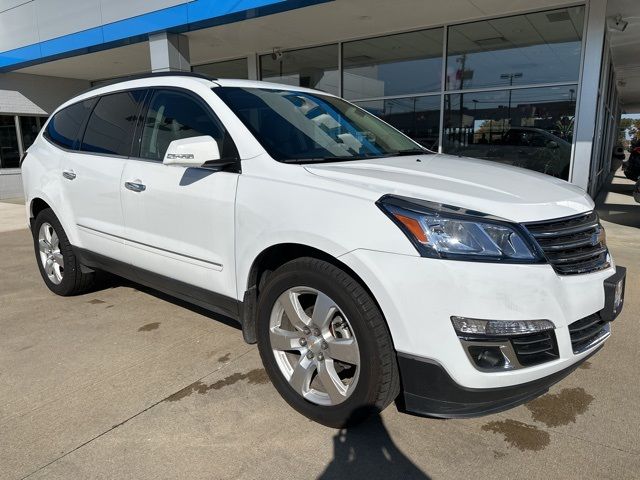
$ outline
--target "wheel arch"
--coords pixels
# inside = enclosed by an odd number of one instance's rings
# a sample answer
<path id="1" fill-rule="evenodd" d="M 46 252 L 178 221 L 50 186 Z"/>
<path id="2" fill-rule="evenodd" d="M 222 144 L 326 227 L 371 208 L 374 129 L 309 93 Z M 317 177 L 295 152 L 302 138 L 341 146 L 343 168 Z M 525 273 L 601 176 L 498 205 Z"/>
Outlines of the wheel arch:
<path id="1" fill-rule="evenodd" d="M 29 201 L 28 205 L 29 227 L 32 228 L 34 222 L 39 213 L 46 209 L 53 209 L 49 201 L 48 201 L 41 195 L 36 195 Z"/>
<path id="2" fill-rule="evenodd" d="M 274 270 L 288 262 L 303 257 L 310 257 L 325 261 L 341 269 L 354 278 L 367 292 L 380 310 L 384 314 L 380 305 L 369 287 L 357 272 L 334 256 L 320 249 L 299 243 L 280 243 L 269 246 L 256 256 L 249 270 L 245 285 L 245 291 L 242 304 L 242 308 L 240 313 L 244 338 L 247 343 L 256 343 L 256 321 L 257 305 L 261 288 Z"/>

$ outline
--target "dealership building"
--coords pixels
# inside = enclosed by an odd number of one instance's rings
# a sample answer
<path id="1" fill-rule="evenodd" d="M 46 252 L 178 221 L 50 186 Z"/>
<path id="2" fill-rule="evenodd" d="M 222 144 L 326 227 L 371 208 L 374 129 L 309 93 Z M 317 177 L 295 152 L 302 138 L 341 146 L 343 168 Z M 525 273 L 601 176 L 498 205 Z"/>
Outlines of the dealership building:
<path id="1" fill-rule="evenodd" d="M 22 196 L 19 162 L 48 116 L 65 100 L 93 86 L 145 72 L 193 71 L 219 78 L 247 78 L 315 88 L 342 96 L 379 116 L 430 149 L 446 153 L 481 158 L 528 168 L 569 180 L 595 195 L 609 177 L 620 112 L 640 112 L 640 0 L 588 0 L 579 2 L 556 0 L 449 0 L 445 2 L 419 0 L 0 0 L 0 198 Z"/>

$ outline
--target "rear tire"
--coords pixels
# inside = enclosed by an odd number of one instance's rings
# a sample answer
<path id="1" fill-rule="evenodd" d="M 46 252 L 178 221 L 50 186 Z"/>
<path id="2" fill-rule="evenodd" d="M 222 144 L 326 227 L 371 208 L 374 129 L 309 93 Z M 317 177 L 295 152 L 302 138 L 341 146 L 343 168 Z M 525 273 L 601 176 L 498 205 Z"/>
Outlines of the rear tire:
<path id="1" fill-rule="evenodd" d="M 90 289 L 94 283 L 95 275 L 93 271 L 83 272 L 83 268 L 74 253 L 68 238 L 58 219 L 51 209 L 47 208 L 40 212 L 33 223 L 32 230 L 36 258 L 40 273 L 47 287 L 57 295 L 68 296 L 80 294 Z"/>
<path id="2" fill-rule="evenodd" d="M 332 427 L 339 428 L 357 423 L 387 407 L 399 393 L 400 383 L 396 357 L 390 334 L 381 311 L 366 290 L 346 272 L 325 261 L 307 257 L 290 261 L 269 275 L 260 294 L 258 303 L 257 336 L 259 351 L 266 370 L 273 384 L 287 403 L 300 413 L 317 422 Z M 289 316 L 295 317 L 295 321 L 290 321 Z"/>

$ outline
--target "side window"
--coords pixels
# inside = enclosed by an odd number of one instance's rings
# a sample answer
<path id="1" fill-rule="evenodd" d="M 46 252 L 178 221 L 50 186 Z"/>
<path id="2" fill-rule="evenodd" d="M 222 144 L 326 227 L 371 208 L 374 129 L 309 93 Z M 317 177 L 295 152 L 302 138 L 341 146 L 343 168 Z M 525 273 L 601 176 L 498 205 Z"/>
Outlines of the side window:
<path id="1" fill-rule="evenodd" d="M 100 98 L 90 117 L 85 131 L 80 150 L 84 151 L 125 156 L 129 156 L 139 108 L 146 90 L 134 90 L 107 95 Z"/>
<path id="2" fill-rule="evenodd" d="M 46 136 L 54 143 L 62 147 L 69 149 L 78 149 L 78 142 L 77 142 L 80 129 L 84 123 L 95 102 L 95 99 L 91 99 L 77 103 L 65 108 L 54 115 L 48 124 L 46 132 Z"/>
<path id="3" fill-rule="evenodd" d="M 140 157 L 162 161 L 170 143 L 175 140 L 205 135 L 211 136 L 218 142 L 223 158 L 229 142 L 225 141 L 226 133 L 220 125 L 204 107 L 191 96 L 181 92 L 168 90 L 159 90 L 153 95 L 143 125 L 141 141 Z"/>

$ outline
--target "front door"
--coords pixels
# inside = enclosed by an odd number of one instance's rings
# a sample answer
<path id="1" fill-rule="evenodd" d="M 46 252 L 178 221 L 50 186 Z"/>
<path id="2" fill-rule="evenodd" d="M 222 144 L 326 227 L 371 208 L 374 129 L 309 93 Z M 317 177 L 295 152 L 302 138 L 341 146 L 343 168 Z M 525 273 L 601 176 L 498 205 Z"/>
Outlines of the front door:
<path id="1" fill-rule="evenodd" d="M 236 294 L 234 258 L 234 205 L 238 174 L 207 169 L 164 165 L 162 161 L 169 144 L 174 140 L 209 134 L 220 143 L 220 152 L 229 152 L 230 139 L 210 108 L 203 100 L 191 93 L 176 89 L 158 89 L 152 92 L 138 137 L 139 147 L 138 158 L 128 160 L 122 178 L 121 195 L 124 212 L 126 245 L 133 265 L 156 275 L 155 281 L 162 277 L 234 298 Z"/>

